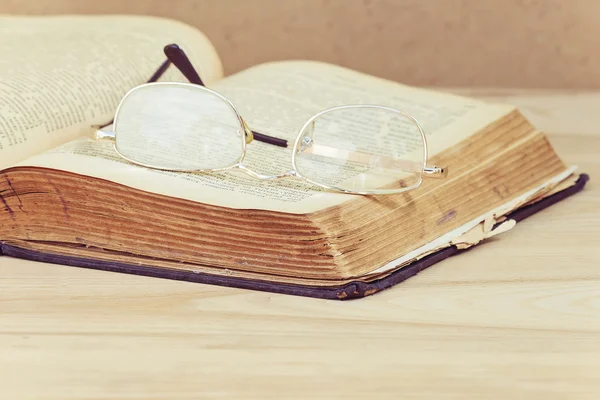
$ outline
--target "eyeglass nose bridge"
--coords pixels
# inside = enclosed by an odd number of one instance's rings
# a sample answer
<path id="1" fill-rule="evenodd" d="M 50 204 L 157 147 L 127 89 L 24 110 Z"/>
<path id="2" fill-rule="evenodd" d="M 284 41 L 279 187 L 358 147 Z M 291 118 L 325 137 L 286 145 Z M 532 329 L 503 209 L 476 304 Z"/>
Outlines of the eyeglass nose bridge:
<path id="1" fill-rule="evenodd" d="M 254 178 L 261 180 L 268 181 L 284 178 L 292 177 L 296 177 L 302 179 L 302 177 L 298 176 L 297 171 L 293 170 L 290 170 L 277 175 L 266 175 L 256 172 L 249 168 L 241 162 L 231 168 L 235 168 L 249 175 Z"/>

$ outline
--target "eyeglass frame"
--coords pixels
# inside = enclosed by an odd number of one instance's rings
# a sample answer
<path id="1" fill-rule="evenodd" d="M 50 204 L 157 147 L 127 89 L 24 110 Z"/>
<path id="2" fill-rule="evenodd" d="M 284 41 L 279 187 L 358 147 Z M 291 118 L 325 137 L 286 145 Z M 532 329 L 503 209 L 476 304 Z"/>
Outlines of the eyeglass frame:
<path id="1" fill-rule="evenodd" d="M 412 116 L 399 110 L 386 106 L 370 104 L 348 104 L 327 108 L 315 114 L 307 120 L 299 131 L 292 150 L 292 170 L 276 175 L 266 175 L 260 174 L 246 167 L 243 163 L 247 153 L 247 145 L 254 140 L 281 147 L 288 147 L 287 140 L 252 131 L 231 101 L 219 93 L 206 87 L 195 69 L 181 48 L 176 43 L 165 46 L 164 51 L 167 59 L 152 76 L 148 82 L 135 87 L 128 91 L 121 100 L 116 110 L 114 119 L 101 127 L 108 126 L 112 124 L 116 127 L 122 106 L 130 95 L 136 91 L 145 87 L 156 86 L 166 86 L 189 87 L 195 90 L 202 90 L 216 96 L 227 104 L 234 111 L 244 135 L 241 137 L 242 145 L 242 152 L 239 158 L 234 164 L 222 168 L 208 169 L 166 168 L 144 163 L 131 159 L 120 152 L 117 146 L 116 138 L 117 132 L 111 131 L 96 130 L 93 139 L 103 141 L 112 141 L 115 152 L 124 159 L 136 165 L 152 169 L 174 172 L 197 173 L 204 173 L 223 172 L 239 170 L 259 180 L 274 180 L 282 178 L 294 177 L 327 190 L 332 190 L 348 194 L 367 195 L 373 195 L 396 194 L 415 189 L 421 185 L 424 177 L 434 178 L 438 179 L 447 177 L 448 171 L 447 167 L 427 166 L 428 155 L 427 140 L 423 129 L 419 122 Z M 390 111 L 398 114 L 414 123 L 418 130 L 423 144 L 423 161 L 419 180 L 414 184 L 408 187 L 389 189 L 359 190 L 351 190 L 321 183 L 311 180 L 300 173 L 296 165 L 296 156 L 299 152 L 300 142 L 309 126 L 318 118 L 328 112 L 353 108 L 369 108 Z M 171 64 L 175 65 L 190 82 L 156 82 L 166 71 Z"/>

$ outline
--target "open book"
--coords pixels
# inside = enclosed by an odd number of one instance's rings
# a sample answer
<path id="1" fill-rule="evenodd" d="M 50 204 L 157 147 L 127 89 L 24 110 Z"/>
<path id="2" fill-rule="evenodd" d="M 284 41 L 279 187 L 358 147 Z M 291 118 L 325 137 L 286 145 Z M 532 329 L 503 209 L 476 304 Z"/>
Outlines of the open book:
<path id="1" fill-rule="evenodd" d="M 217 51 L 202 33 L 177 21 L 135 16 L 85 16 L 30 17 L 0 16 L 0 104 L 0 241 L 5 255 L 68 265 L 316 297 L 342 299 L 367 296 L 395 284 L 455 252 L 512 228 L 516 221 L 581 189 L 588 178 L 560 160 L 545 135 L 533 127 L 515 107 L 410 87 L 333 65 L 299 60 L 261 64 L 225 78 Z M 379 104 L 400 109 L 416 117 L 424 127 L 432 163 L 449 167 L 447 179 L 427 181 L 415 190 L 395 195 L 369 196 L 335 193 L 296 181 L 263 182 L 232 172 L 207 174 L 158 171 L 134 165 L 116 156 L 111 144 L 90 139 L 97 129 L 111 121 L 120 100 L 130 89 L 147 81 L 164 59 L 163 46 L 174 42 L 183 47 L 207 86 L 232 101 L 252 129 L 293 142 L 301 126 L 310 116 L 329 107 L 347 104 Z M 276 174 L 289 170 L 292 149 L 251 142 L 245 163 L 259 173 Z M 185 77 L 173 67 L 159 80 L 185 82 Z"/>

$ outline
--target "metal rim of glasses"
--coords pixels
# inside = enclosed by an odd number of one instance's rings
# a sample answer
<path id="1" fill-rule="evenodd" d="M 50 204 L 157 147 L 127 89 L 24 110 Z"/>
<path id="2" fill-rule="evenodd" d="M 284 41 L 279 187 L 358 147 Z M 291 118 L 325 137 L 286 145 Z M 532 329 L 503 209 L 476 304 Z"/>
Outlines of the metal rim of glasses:
<path id="1" fill-rule="evenodd" d="M 109 133 L 100 131 L 96 132 L 95 139 L 101 140 L 105 139 L 113 141 L 113 148 L 120 157 L 134 164 L 148 168 L 166 171 L 194 173 L 221 172 L 239 170 L 257 179 L 264 180 L 272 180 L 289 177 L 296 178 L 327 190 L 332 190 L 348 194 L 371 195 L 397 194 L 415 189 L 420 186 L 423 181 L 423 175 L 427 176 L 444 178 L 447 174 L 447 168 L 427 167 L 428 154 L 427 140 L 421 124 L 412 116 L 397 109 L 385 106 L 372 104 L 350 104 L 331 107 L 318 112 L 305 122 L 299 131 L 292 150 L 292 170 L 278 175 L 262 175 L 246 167 L 243 163 L 247 150 L 247 142 L 251 141 L 252 135 L 242 117 L 232 102 L 219 93 L 204 86 L 181 82 L 149 82 L 135 87 L 128 91 L 121 100 L 115 113 L 113 128 L 113 132 Z M 169 86 L 184 87 L 194 90 L 201 90 L 216 96 L 223 101 L 234 111 L 240 127 L 240 138 L 243 152 L 235 163 L 226 167 L 211 169 L 166 168 L 137 161 L 123 154 L 118 148 L 116 137 L 118 133 L 118 122 L 122 107 L 130 95 L 136 91 L 153 86 Z M 408 187 L 390 189 L 356 190 L 347 189 L 314 181 L 306 177 L 299 172 L 297 166 L 297 156 L 301 140 L 305 132 L 316 119 L 325 114 L 333 111 L 353 108 L 369 108 L 380 109 L 396 113 L 409 120 L 417 127 L 423 144 L 423 152 L 422 173 L 416 183 Z M 246 139 L 250 133 L 250 140 Z"/>
<path id="2" fill-rule="evenodd" d="M 336 106 L 325 109 L 317 113 L 307 120 L 300 130 L 296 138 L 292 152 L 292 164 L 293 170 L 297 176 L 314 185 L 330 190 L 332 189 L 346 193 L 366 195 L 396 194 L 415 189 L 420 186 L 423 180 L 422 174 L 420 175 L 418 181 L 409 187 L 390 189 L 358 190 L 350 190 L 335 186 L 323 184 L 312 180 L 302 175 L 298 170 L 296 162 L 296 157 L 299 152 L 299 147 L 305 132 L 315 120 L 323 115 L 333 111 L 357 108 L 368 108 L 384 110 L 396 113 L 406 118 L 415 124 L 419 132 L 423 145 L 423 153 L 422 172 L 427 168 L 427 162 L 428 154 L 426 137 L 423 129 L 419 122 L 413 117 L 399 110 L 385 106 L 370 104 L 350 104 L 344 105 Z"/>
<path id="3" fill-rule="evenodd" d="M 115 113 L 113 128 L 114 135 L 113 146 L 114 150 L 123 158 L 132 163 L 149 168 L 173 172 L 221 172 L 229 170 L 241 164 L 246 154 L 246 136 L 244 126 L 244 122 L 241 116 L 233 104 L 226 98 L 220 94 L 212 90 L 205 87 L 187 83 L 179 82 L 152 82 L 137 86 L 128 91 L 121 100 Z M 118 143 L 116 139 L 118 127 L 119 116 L 123 105 L 129 96 L 137 91 L 146 88 L 156 86 L 165 86 L 186 87 L 192 90 L 200 90 L 211 93 L 219 98 L 233 110 L 240 125 L 241 132 L 240 136 L 242 144 L 242 152 L 235 164 L 226 167 L 214 169 L 188 169 L 166 168 L 137 161 L 123 154 L 118 148 Z"/>

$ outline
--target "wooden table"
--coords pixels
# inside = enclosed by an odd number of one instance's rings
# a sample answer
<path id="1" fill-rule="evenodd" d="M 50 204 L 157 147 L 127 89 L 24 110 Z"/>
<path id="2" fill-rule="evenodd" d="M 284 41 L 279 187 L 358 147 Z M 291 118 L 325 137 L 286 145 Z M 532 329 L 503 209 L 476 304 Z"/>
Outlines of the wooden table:
<path id="1" fill-rule="evenodd" d="M 484 98 L 507 100 L 520 105 L 535 124 L 548 132 L 560 155 L 592 176 L 585 191 L 520 223 L 511 231 L 456 257 L 448 259 L 400 285 L 369 298 L 350 302 L 324 301 L 156 279 L 0 258 L 0 399 L 152 399 L 243 398 L 271 399 L 294 398 L 333 398 L 356 399 L 384 398 L 563 399 L 600 399 L 600 117 L 600 94 L 479 90 L 468 92 Z"/>

